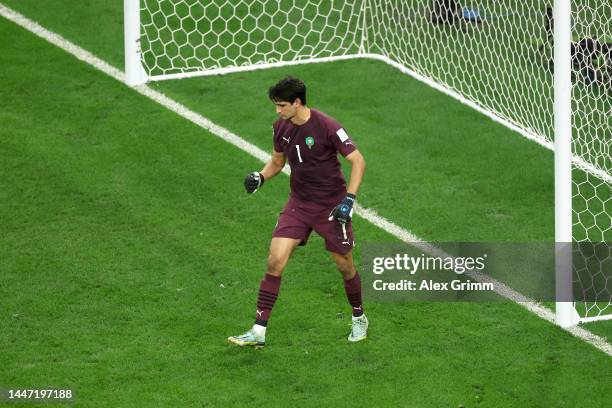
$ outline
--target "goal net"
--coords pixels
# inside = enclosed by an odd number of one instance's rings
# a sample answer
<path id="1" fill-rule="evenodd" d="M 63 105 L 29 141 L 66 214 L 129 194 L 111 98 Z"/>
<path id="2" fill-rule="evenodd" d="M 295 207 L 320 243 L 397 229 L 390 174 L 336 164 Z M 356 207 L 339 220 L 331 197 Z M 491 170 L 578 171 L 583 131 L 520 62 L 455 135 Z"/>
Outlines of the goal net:
<path id="1" fill-rule="evenodd" d="M 302 1 L 254 0 L 141 0 L 141 34 L 142 62 L 151 80 L 229 72 L 288 64 L 331 60 L 358 53 L 362 34 L 364 1 L 358 0 Z"/>
<path id="2" fill-rule="evenodd" d="M 133 47 L 148 81 L 231 72 L 294 64 L 350 58 L 373 58 L 381 60 L 443 91 L 527 137 L 549 148 L 554 144 L 553 31 L 552 0 L 248 0 L 124 0 L 138 3 L 138 13 L 129 20 L 137 22 L 137 47 Z M 573 238 L 575 242 L 612 242 L 612 133 L 612 3 L 608 0 L 573 0 L 572 5 L 572 94 Z M 586 302 L 576 302 L 576 309 L 584 321 L 612 316 L 612 255 L 608 247 L 592 252 L 582 245 L 574 248 L 574 288 Z"/>
<path id="3" fill-rule="evenodd" d="M 581 290 L 590 301 L 577 302 L 576 308 L 583 321 L 612 317 L 612 252 L 610 244 L 612 239 L 612 4 L 609 0 L 580 0 L 572 3 L 572 66 L 573 84 L 572 91 L 573 153 L 581 162 L 575 162 L 572 176 L 573 182 L 573 238 L 580 244 L 574 246 L 575 290 Z M 587 164 L 586 168 L 579 164 Z"/>

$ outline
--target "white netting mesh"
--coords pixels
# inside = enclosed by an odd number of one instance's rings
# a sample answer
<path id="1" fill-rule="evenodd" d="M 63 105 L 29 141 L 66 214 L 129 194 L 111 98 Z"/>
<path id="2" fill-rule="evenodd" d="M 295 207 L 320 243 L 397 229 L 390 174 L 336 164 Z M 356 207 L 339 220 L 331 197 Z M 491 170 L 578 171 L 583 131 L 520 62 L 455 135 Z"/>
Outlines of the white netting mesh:
<path id="1" fill-rule="evenodd" d="M 255 0 L 141 0 L 141 43 L 144 67 L 151 76 L 199 71 L 283 61 L 296 61 L 358 53 L 362 24 L 358 22 L 362 0 L 303 1 Z"/>
<path id="2" fill-rule="evenodd" d="M 459 2 L 420 0 L 375 0 L 369 2 L 370 8 L 367 17 L 369 21 L 368 46 L 371 52 L 384 55 L 406 67 L 452 90 L 530 133 L 552 139 L 553 130 L 552 81 L 552 72 L 543 68 L 539 47 L 544 44 L 544 15 L 547 2 L 495 1 L 484 0 L 468 2 Z M 464 14 L 472 17 L 472 22 L 463 18 Z M 436 3 L 440 4 L 440 10 L 433 7 Z"/>
<path id="3" fill-rule="evenodd" d="M 366 19 L 368 28 L 366 48 L 369 52 L 382 55 L 450 89 L 527 132 L 552 143 L 554 139 L 553 80 L 552 1 L 435 1 L 373 0 L 368 2 Z M 611 130 L 612 114 L 612 6 L 609 0 L 575 1 L 572 11 L 573 115 L 573 150 L 576 162 L 574 174 L 574 240 L 595 242 L 612 241 L 612 159 L 610 155 L 612 140 Z M 577 246 L 574 254 L 577 297 L 594 300 L 577 305 L 582 317 L 593 317 L 612 313 L 612 259 L 606 250 L 591 254 L 582 246 Z"/>
<path id="4" fill-rule="evenodd" d="M 573 85 L 572 93 L 573 131 L 573 152 L 605 177 L 599 177 L 576 168 L 573 173 L 574 189 L 573 207 L 575 216 L 573 230 L 574 239 L 579 242 L 612 242 L 612 135 L 611 131 L 612 117 L 612 4 L 609 0 L 573 1 L 572 12 L 572 23 Z M 612 288 L 612 260 L 609 245 L 577 245 L 574 251 L 576 279 L 575 286 L 595 301 L 580 302 L 576 306 L 582 316 L 595 317 L 612 313 L 612 303 L 610 299 Z"/>
<path id="5" fill-rule="evenodd" d="M 142 0 L 141 46 L 143 63 L 149 75 L 154 76 L 248 66 L 282 61 L 289 62 L 364 54 L 376 54 L 419 74 L 472 102 L 506 122 L 547 143 L 554 142 L 553 79 L 552 0 L 330 0 Z M 580 242 L 612 242 L 612 159 L 610 154 L 612 110 L 612 6 L 610 0 L 575 0 L 572 5 L 574 162 L 574 240 Z M 600 265 L 592 271 L 594 283 L 586 282 L 583 267 L 575 267 L 580 277 L 575 283 L 584 292 L 595 290 L 601 301 L 580 305 L 581 314 L 589 317 L 612 313 L 609 254 L 596 262 L 580 262 L 593 257 L 579 249 L 574 254 L 578 265 Z M 593 285 L 604 285 L 601 291 Z"/>

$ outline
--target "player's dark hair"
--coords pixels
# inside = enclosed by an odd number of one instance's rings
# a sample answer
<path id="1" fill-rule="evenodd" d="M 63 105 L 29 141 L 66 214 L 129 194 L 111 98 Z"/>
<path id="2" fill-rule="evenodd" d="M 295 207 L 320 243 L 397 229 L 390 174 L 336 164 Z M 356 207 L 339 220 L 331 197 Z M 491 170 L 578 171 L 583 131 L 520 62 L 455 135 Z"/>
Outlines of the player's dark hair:
<path id="1" fill-rule="evenodd" d="M 268 95 L 272 101 L 281 101 L 293 103 L 298 97 L 303 105 L 306 105 L 306 86 L 300 79 L 289 76 L 287 76 L 271 87 L 269 88 Z"/>

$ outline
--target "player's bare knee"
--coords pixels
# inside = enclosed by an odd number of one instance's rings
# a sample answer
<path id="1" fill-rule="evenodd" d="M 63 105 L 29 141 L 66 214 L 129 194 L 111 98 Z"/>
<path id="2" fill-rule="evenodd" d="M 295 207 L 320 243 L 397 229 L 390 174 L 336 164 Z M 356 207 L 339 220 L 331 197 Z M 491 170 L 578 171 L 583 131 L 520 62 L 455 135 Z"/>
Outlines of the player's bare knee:
<path id="1" fill-rule="evenodd" d="M 287 260 L 271 253 L 268 257 L 267 268 L 267 273 L 274 276 L 281 276 L 287 262 Z"/>
<path id="2" fill-rule="evenodd" d="M 339 266 L 338 268 L 342 275 L 345 280 L 347 280 L 352 279 L 355 275 L 356 272 L 353 266 L 351 264 L 341 267 Z"/>
<path id="3" fill-rule="evenodd" d="M 335 255 L 334 258 L 338 269 L 343 276 L 344 279 L 351 279 L 355 274 L 355 270 L 354 265 L 352 261 L 352 256 L 348 255 Z"/>

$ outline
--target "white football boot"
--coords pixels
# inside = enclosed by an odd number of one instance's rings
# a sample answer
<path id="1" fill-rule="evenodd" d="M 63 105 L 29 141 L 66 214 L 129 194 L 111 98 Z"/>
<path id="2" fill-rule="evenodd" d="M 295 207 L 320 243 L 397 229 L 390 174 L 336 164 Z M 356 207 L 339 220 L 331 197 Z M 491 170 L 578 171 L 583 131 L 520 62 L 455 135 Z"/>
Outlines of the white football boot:
<path id="1" fill-rule="evenodd" d="M 357 342 L 363 340 L 367 338 L 367 333 L 369 322 L 364 313 L 361 317 L 352 317 L 352 326 L 351 331 L 348 336 L 348 340 L 351 342 Z"/>
<path id="2" fill-rule="evenodd" d="M 233 344 L 243 347 L 246 346 L 250 346 L 256 348 L 260 348 L 264 347 L 265 343 L 265 336 L 258 336 L 252 329 L 241 335 L 228 337 L 228 341 Z"/>

